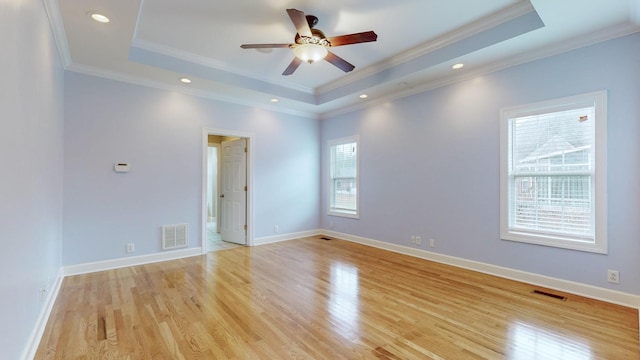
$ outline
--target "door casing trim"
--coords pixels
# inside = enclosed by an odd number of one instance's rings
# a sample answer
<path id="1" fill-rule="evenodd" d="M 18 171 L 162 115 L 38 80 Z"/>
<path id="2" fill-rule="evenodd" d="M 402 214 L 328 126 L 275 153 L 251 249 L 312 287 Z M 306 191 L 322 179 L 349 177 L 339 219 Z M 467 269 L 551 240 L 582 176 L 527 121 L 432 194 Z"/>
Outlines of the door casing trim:
<path id="1" fill-rule="evenodd" d="M 202 164 L 201 168 L 202 172 L 201 187 L 201 224 L 201 246 L 203 254 L 207 252 L 206 245 L 207 231 L 206 227 L 207 221 L 207 201 L 206 197 L 207 189 L 207 166 L 208 136 L 213 135 L 235 137 L 245 138 L 247 141 L 247 202 L 246 214 L 247 232 L 246 246 L 254 246 L 254 237 L 253 226 L 254 222 L 253 209 L 253 176 L 254 148 L 255 134 L 250 132 L 237 131 L 225 129 L 211 128 L 203 128 L 202 135 Z"/>

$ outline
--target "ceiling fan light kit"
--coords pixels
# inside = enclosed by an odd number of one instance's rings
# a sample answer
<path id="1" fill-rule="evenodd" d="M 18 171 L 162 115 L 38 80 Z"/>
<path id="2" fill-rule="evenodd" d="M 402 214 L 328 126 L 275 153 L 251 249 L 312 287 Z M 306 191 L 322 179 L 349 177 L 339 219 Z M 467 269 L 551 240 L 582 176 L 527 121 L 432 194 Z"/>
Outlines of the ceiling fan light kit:
<path id="1" fill-rule="evenodd" d="M 324 46 L 316 44 L 309 43 L 303 44 L 293 47 L 294 54 L 300 59 L 311 64 L 312 63 L 323 59 L 328 55 L 328 50 Z"/>
<path id="2" fill-rule="evenodd" d="M 293 44 L 243 44 L 240 48 L 247 49 L 288 48 L 293 50 L 295 57 L 283 73 L 283 75 L 292 75 L 298 67 L 303 61 L 310 64 L 323 59 L 337 67 L 345 72 L 351 71 L 356 67 L 332 52 L 328 48 L 339 46 L 376 41 L 377 39 L 375 32 L 371 31 L 327 38 L 322 31 L 314 28 L 318 21 L 317 17 L 310 15 L 305 16 L 304 12 L 294 9 L 286 9 L 297 31 Z"/>

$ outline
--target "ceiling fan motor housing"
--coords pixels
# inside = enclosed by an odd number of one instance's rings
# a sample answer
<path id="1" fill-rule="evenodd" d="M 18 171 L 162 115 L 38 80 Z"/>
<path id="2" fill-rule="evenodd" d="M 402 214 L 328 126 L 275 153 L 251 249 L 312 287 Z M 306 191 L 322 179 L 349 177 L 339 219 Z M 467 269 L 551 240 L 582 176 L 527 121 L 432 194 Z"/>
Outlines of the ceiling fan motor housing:
<path id="1" fill-rule="evenodd" d="M 310 28 L 313 29 L 318 22 L 318 18 L 316 16 L 312 15 L 306 15 L 305 17 Z"/>
<path id="2" fill-rule="evenodd" d="M 311 28 L 312 37 L 301 36 L 298 34 L 296 34 L 294 42 L 299 45 L 306 44 L 314 44 L 329 47 L 331 46 L 330 42 L 326 38 L 325 34 L 320 30 Z"/>

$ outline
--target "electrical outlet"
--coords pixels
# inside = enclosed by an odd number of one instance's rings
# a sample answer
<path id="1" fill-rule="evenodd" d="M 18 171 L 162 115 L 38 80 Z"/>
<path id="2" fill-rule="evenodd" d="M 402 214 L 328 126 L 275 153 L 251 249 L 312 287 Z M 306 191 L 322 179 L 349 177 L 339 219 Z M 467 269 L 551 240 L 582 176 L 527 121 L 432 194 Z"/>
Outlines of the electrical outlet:
<path id="1" fill-rule="evenodd" d="M 274 225 L 274 233 L 279 233 L 279 225 Z"/>
<path id="2" fill-rule="evenodd" d="M 128 243 L 126 247 L 126 252 L 129 253 L 133 253 L 135 250 L 134 243 Z"/>
<path id="3" fill-rule="evenodd" d="M 416 242 L 415 241 L 416 245 L 421 245 L 421 236 L 415 236 Z"/>
<path id="4" fill-rule="evenodd" d="M 435 239 L 429 239 L 429 246 L 433 248 L 434 246 L 435 248 Z"/>
<path id="5" fill-rule="evenodd" d="M 333 229 L 334 228 L 334 224 L 331 220 L 329 223 L 329 229 Z"/>
<path id="6" fill-rule="evenodd" d="M 608 270 L 607 273 L 607 280 L 610 284 L 611 283 L 619 284 L 619 271 L 615 270 Z"/>

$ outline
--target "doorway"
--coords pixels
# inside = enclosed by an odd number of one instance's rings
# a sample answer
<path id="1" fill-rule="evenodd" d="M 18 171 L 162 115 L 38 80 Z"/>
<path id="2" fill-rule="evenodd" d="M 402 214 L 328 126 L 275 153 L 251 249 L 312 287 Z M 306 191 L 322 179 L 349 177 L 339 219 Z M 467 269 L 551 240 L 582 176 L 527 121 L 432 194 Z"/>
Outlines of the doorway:
<path id="1" fill-rule="evenodd" d="M 251 225 L 253 223 L 252 208 L 252 150 L 253 134 L 215 129 L 203 129 L 203 176 L 202 197 L 203 201 L 202 218 L 203 229 L 202 234 L 202 247 L 203 253 L 244 245 L 253 245 L 253 233 Z"/>
<path id="2" fill-rule="evenodd" d="M 204 242 L 207 252 L 212 251 L 221 245 L 221 237 L 219 227 L 219 209 L 220 207 L 218 199 L 220 191 L 220 151 L 221 145 L 216 136 L 208 135 L 207 162 L 207 179 L 206 184 L 207 188 L 206 195 L 207 211 L 206 218 L 206 241 Z"/>

